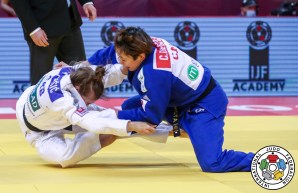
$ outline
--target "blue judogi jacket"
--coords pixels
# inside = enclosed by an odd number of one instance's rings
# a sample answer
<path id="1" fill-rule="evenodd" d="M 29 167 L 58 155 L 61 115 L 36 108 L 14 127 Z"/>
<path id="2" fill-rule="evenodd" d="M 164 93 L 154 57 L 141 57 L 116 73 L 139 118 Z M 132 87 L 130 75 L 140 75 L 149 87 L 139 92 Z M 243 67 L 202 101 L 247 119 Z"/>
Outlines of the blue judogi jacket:
<path id="1" fill-rule="evenodd" d="M 123 119 L 128 119 L 134 121 L 146 121 L 158 125 L 167 115 L 173 107 L 178 107 L 182 113 L 189 112 L 198 112 L 196 108 L 203 108 L 216 117 L 218 117 L 226 112 L 226 108 L 228 101 L 226 95 L 216 80 L 215 86 L 209 94 L 199 101 L 197 100 L 206 90 L 212 77 L 209 69 L 174 46 L 162 39 L 152 37 L 154 44 L 152 51 L 135 71 L 129 71 L 128 76 L 128 80 L 134 87 L 140 96 L 142 106 L 138 108 L 122 110 L 118 112 L 118 118 Z M 112 45 L 94 53 L 88 60 L 91 64 L 98 65 L 113 64 L 118 63 L 114 45 Z"/>

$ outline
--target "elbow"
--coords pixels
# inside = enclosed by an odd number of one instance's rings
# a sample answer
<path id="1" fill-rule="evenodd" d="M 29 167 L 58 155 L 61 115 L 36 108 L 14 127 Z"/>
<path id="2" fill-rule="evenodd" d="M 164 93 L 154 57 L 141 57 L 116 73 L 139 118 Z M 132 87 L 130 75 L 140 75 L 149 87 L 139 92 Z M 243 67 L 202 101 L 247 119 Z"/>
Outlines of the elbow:
<path id="1" fill-rule="evenodd" d="M 154 116 L 153 118 L 149 119 L 147 119 L 147 122 L 152 124 L 155 125 L 159 125 L 161 123 L 162 119 L 158 117 Z"/>

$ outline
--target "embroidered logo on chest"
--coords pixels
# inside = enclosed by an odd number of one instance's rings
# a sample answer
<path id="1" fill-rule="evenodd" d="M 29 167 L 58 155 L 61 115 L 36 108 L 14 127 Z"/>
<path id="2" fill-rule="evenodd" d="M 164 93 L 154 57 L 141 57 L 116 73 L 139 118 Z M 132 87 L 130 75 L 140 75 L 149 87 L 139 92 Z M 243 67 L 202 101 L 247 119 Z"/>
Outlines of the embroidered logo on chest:
<path id="1" fill-rule="evenodd" d="M 187 69 L 187 74 L 189 79 L 193 81 L 197 79 L 199 75 L 199 71 L 196 66 L 192 65 L 189 65 Z"/>

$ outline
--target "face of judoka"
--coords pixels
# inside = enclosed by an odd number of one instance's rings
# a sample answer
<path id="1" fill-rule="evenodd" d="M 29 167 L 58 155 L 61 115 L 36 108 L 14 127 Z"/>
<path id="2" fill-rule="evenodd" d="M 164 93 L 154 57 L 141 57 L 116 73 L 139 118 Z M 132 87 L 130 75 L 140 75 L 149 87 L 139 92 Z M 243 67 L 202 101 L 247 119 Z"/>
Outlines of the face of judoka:
<path id="1" fill-rule="evenodd" d="M 91 88 L 90 91 L 87 95 L 84 95 L 80 93 L 80 95 L 84 101 L 87 106 L 90 104 L 94 103 L 96 100 L 97 100 L 94 92 Z M 75 87 L 79 93 L 79 86 L 75 86 Z"/>
<path id="2" fill-rule="evenodd" d="M 116 52 L 118 56 L 118 58 L 117 58 L 120 64 L 121 64 L 130 71 L 135 71 L 141 64 L 144 60 L 146 56 L 144 53 L 141 53 L 135 60 L 131 55 L 127 55 L 123 52 L 118 49 L 116 49 Z"/>

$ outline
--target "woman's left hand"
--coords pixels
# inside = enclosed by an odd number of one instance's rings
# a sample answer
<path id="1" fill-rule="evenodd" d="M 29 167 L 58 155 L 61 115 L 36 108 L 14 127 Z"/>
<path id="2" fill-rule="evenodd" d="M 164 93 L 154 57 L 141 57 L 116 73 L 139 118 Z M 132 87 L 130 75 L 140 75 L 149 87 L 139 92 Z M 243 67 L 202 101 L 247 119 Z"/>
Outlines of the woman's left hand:
<path id="1" fill-rule="evenodd" d="M 54 65 L 54 69 L 58 69 L 69 66 L 69 65 L 63 62 L 60 62 Z"/>

